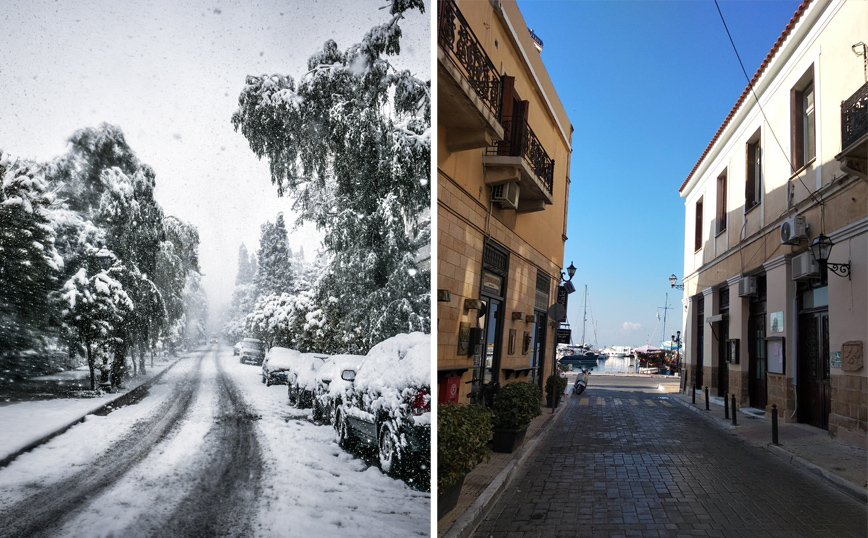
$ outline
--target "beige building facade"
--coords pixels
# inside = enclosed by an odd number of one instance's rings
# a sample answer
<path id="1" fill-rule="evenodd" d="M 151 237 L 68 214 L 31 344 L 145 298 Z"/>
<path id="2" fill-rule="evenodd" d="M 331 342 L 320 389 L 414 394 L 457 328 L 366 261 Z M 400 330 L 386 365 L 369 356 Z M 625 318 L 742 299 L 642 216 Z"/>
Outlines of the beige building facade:
<path id="1" fill-rule="evenodd" d="M 774 404 L 781 419 L 827 429 L 831 436 L 868 447 L 868 370 L 863 362 L 868 331 L 868 68 L 865 45 L 868 41 L 868 2 L 848 0 L 805 0 L 679 190 L 685 201 L 684 316 L 686 387 L 708 387 L 713 395 L 734 395 L 739 406 L 756 408 L 769 419 Z M 810 250 L 819 240 L 833 243 L 825 263 Z"/>
<path id="2" fill-rule="evenodd" d="M 542 385 L 553 369 L 556 324 L 546 315 L 550 305 L 556 301 L 562 266 L 566 228 L 572 127 L 538 53 L 539 42 L 528 29 L 515 1 L 445 1 L 438 2 L 437 223 L 438 230 L 437 291 L 438 400 L 466 403 L 484 392 L 484 387 L 516 381 L 530 381 Z"/>

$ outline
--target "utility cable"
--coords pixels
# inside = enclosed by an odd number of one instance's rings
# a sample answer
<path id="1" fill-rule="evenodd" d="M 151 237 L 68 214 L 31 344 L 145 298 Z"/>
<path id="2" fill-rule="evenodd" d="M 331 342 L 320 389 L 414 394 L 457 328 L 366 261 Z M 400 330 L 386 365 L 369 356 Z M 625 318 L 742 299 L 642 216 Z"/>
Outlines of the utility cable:
<path id="1" fill-rule="evenodd" d="M 758 107 L 769 129 L 779 148 L 790 166 L 794 174 L 796 170 L 793 163 L 787 154 L 775 133 L 760 103 L 752 84 L 751 79 L 748 75 L 733 39 L 724 18 L 718 3 L 718 0 L 714 0 L 714 2 L 732 47 L 740 65 L 743 73 L 748 82 L 748 87 L 755 100 Z M 807 186 L 802 179 L 801 174 L 796 176 L 813 200 L 822 207 L 824 204 Z"/>

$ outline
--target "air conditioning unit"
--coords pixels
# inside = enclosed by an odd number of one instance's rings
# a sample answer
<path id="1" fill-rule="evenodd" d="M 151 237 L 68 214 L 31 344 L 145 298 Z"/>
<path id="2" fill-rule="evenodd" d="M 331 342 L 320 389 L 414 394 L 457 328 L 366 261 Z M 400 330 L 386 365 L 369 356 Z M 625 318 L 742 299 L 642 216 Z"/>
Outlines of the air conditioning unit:
<path id="1" fill-rule="evenodd" d="M 810 251 L 806 251 L 792 259 L 792 280 L 803 280 L 813 278 L 819 278 L 820 274 L 819 270 L 819 266 Z"/>
<path id="2" fill-rule="evenodd" d="M 506 183 L 492 186 L 492 197 L 493 201 L 498 202 L 503 207 L 507 207 L 518 210 L 519 196 L 519 183 Z"/>
<path id="3" fill-rule="evenodd" d="M 739 280 L 738 293 L 738 297 L 753 296 L 757 294 L 757 281 L 756 277 L 752 276 L 748 276 Z"/>
<path id="4" fill-rule="evenodd" d="M 803 216 L 795 216 L 787 219 L 780 225 L 781 244 L 797 244 L 802 240 L 807 238 L 807 232 L 808 226 Z"/>

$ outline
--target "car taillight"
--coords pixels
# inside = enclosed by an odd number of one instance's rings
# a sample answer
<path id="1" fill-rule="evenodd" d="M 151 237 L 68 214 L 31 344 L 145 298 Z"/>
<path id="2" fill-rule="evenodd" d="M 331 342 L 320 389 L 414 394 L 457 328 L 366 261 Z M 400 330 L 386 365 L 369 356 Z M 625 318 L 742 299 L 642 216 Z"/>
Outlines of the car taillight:
<path id="1" fill-rule="evenodd" d="M 410 406 L 413 414 L 419 416 L 426 412 L 430 412 L 430 399 L 428 391 L 417 391 L 413 397 Z"/>

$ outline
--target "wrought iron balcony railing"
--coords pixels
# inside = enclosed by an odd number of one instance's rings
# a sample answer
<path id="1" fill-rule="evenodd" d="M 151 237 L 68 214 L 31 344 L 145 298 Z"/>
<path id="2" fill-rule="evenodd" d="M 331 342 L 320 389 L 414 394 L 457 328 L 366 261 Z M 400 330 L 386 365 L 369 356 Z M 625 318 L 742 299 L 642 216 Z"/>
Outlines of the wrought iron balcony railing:
<path id="1" fill-rule="evenodd" d="M 866 83 L 849 98 L 841 103 L 842 152 L 845 150 L 868 132 L 868 83 Z"/>
<path id="2" fill-rule="evenodd" d="M 488 56 L 456 5 L 454 0 L 439 0 L 438 44 L 448 55 L 463 74 L 483 102 L 496 118 L 500 118 L 502 102 L 502 79 Z"/>
<path id="3" fill-rule="evenodd" d="M 524 158 L 541 181 L 550 195 L 553 191 L 554 161 L 547 153 L 525 118 L 508 116 L 501 119 L 501 123 L 504 127 L 505 139 L 496 143 L 487 149 L 486 154 L 496 156 L 518 156 Z"/>

